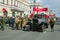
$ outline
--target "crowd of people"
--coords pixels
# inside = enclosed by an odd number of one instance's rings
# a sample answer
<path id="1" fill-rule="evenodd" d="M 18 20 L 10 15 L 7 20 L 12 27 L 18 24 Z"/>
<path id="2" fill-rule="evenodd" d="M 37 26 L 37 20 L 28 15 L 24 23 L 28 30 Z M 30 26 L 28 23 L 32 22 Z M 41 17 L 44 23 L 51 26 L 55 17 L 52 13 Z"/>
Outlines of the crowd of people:
<path id="1" fill-rule="evenodd" d="M 4 29 L 7 25 L 13 29 L 11 30 L 17 29 L 17 30 L 21 29 L 25 27 L 28 21 L 28 18 L 26 17 L 19 17 L 21 16 L 13 17 L 6 17 L 0 16 L 0 29 L 3 30 L 4 30 Z"/>
<path id="2" fill-rule="evenodd" d="M 5 27 L 9 26 L 7 27 L 11 27 L 12 30 L 16 30 L 14 29 L 18 30 L 22 29 L 20 30 L 25 30 L 25 29 L 27 26 L 28 23 L 30 27 L 29 28 L 30 31 L 32 26 L 31 23 L 32 25 L 31 20 L 33 20 L 27 17 L 19 17 L 21 16 L 13 17 L 8 17 L 0 16 L 0 30 L 4 30 L 5 28 Z M 54 31 L 54 25 L 55 23 L 54 18 L 50 18 L 50 21 L 49 22 L 51 27 L 51 31 Z M 35 24 L 34 26 L 36 26 Z"/>

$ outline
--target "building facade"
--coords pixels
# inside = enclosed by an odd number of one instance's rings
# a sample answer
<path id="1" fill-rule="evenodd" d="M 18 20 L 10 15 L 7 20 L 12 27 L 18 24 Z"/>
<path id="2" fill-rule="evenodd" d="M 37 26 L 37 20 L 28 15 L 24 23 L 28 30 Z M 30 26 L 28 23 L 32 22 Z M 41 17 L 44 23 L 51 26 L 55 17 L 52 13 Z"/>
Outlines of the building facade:
<path id="1" fill-rule="evenodd" d="M 0 0 L 0 16 L 2 16 L 6 13 L 6 15 L 11 17 L 12 16 L 16 17 L 17 16 L 22 16 L 22 13 L 23 15 L 25 11 L 30 12 L 26 10 L 30 9 L 29 8 L 29 6 L 27 4 L 23 3 L 23 0 L 22 2 L 18 0 Z M 2 11 L 6 10 L 7 12 L 8 13 Z"/>

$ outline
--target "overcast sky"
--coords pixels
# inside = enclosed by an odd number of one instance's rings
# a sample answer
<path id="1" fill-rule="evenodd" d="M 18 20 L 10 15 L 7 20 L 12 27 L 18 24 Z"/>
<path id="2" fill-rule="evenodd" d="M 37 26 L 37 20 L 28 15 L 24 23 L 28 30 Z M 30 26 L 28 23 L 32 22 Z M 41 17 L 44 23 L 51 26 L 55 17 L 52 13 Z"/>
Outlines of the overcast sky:
<path id="1" fill-rule="evenodd" d="M 40 2 L 41 3 L 46 7 L 47 7 L 53 11 L 54 14 L 55 12 L 56 16 L 60 16 L 60 0 L 36 0 L 36 2 Z M 29 0 L 32 2 L 34 0 Z"/>

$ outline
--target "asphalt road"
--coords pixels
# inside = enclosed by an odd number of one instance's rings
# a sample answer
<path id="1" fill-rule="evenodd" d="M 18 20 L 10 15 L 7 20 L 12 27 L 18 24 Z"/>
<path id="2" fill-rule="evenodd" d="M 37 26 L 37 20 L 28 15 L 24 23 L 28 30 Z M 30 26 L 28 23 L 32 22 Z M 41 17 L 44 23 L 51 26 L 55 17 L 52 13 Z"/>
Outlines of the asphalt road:
<path id="1" fill-rule="evenodd" d="M 28 31 L 30 32 L 26 31 L 16 30 L 12 30 L 8 28 L 4 28 L 6 29 L 3 31 L 0 30 L 0 40 L 60 40 L 60 25 L 55 25 L 54 32 L 50 32 L 50 26 L 47 30 L 46 28 L 46 31 L 42 32 L 36 32 Z"/>

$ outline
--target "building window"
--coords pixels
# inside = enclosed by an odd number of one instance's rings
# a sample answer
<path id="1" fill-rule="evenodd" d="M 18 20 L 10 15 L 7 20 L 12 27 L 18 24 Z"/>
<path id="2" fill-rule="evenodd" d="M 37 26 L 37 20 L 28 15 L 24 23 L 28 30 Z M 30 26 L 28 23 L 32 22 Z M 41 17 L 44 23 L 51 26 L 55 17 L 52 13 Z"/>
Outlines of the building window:
<path id="1" fill-rule="evenodd" d="M 11 5 L 14 6 L 14 0 L 11 0 Z"/>
<path id="2" fill-rule="evenodd" d="M 8 0 L 8 5 L 11 5 L 11 0 Z"/>
<path id="3" fill-rule="evenodd" d="M 4 4 L 7 4 L 7 0 L 4 0 Z"/>
<path id="4" fill-rule="evenodd" d="M 15 12 L 12 12 L 12 16 L 15 17 Z"/>
<path id="5" fill-rule="evenodd" d="M 30 8 L 31 10 L 31 5 Z"/>
<path id="6" fill-rule="evenodd" d="M 30 12 L 31 14 L 31 11 Z"/>
<path id="7" fill-rule="evenodd" d="M 19 2 L 15 1 L 15 5 L 17 8 L 18 3 Z"/>
<path id="8" fill-rule="evenodd" d="M 21 8 L 21 3 L 19 3 L 19 8 Z"/>
<path id="9" fill-rule="evenodd" d="M 18 7 L 20 7 L 20 3 L 18 1 Z"/>
<path id="10" fill-rule="evenodd" d="M 12 5 L 16 6 L 16 0 L 14 0 L 14 4 Z"/>
<path id="11" fill-rule="evenodd" d="M 7 6 L 8 4 L 8 0 L 7 1 Z M 9 3 L 10 3 L 10 2 L 9 1 Z"/>
<path id="12" fill-rule="evenodd" d="M 4 0 L 3 0 L 3 4 L 4 2 Z"/>
<path id="13" fill-rule="evenodd" d="M 11 7 L 13 4 L 13 0 L 11 0 Z"/>
<path id="14" fill-rule="evenodd" d="M 3 0 L 4 5 L 5 4 L 8 4 L 8 0 Z"/>
<path id="15" fill-rule="evenodd" d="M 18 6 L 18 0 L 17 2 L 17 8 Z"/>

